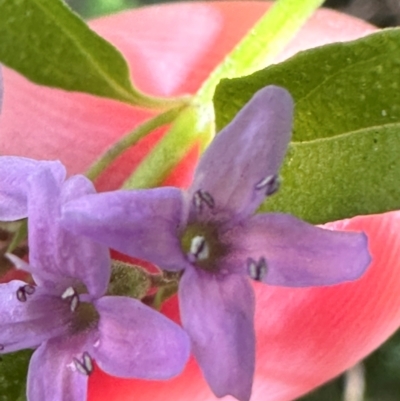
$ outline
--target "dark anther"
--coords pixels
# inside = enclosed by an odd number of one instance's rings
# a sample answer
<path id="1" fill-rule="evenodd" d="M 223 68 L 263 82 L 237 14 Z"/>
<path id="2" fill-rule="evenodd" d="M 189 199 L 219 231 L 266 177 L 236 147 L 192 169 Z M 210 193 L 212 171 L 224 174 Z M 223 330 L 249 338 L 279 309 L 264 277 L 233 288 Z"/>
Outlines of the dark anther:
<path id="1" fill-rule="evenodd" d="M 204 202 L 210 209 L 214 208 L 215 204 L 213 197 L 211 196 L 209 192 L 201 190 L 199 190 L 194 193 L 193 202 L 197 211 L 201 213 Z"/>
<path id="2" fill-rule="evenodd" d="M 250 258 L 247 260 L 247 264 L 248 272 L 250 276 L 253 280 L 260 281 L 262 281 L 265 276 L 267 272 L 267 265 L 266 261 L 264 257 L 261 257 L 257 263 L 254 259 Z"/>
<path id="3" fill-rule="evenodd" d="M 35 290 L 35 287 L 31 285 L 26 285 L 22 288 L 24 288 L 25 294 L 30 295 L 34 294 Z"/>
<path id="4" fill-rule="evenodd" d="M 82 356 L 82 361 L 77 360 L 79 359 L 74 358 L 73 361 L 76 368 L 80 373 L 89 376 L 93 371 L 93 364 L 92 359 L 88 353 L 84 352 Z"/>
<path id="5" fill-rule="evenodd" d="M 266 196 L 270 196 L 277 192 L 279 188 L 280 184 L 279 177 L 276 175 L 270 175 L 265 178 L 258 183 L 255 187 L 258 190 L 264 189 L 265 190 L 265 194 Z"/>
<path id="6" fill-rule="evenodd" d="M 27 295 L 32 295 L 35 291 L 35 287 L 31 285 L 27 285 L 19 287 L 16 293 L 17 299 L 21 302 L 26 302 L 27 300 Z"/>
<path id="7" fill-rule="evenodd" d="M 4 346 L 3 344 L 0 344 L 0 351 L 3 351 L 5 347 Z"/>
<path id="8" fill-rule="evenodd" d="M 17 299 L 21 302 L 26 302 L 27 299 L 26 294 L 24 290 L 24 287 L 20 287 L 17 291 L 16 293 L 17 297 Z"/>

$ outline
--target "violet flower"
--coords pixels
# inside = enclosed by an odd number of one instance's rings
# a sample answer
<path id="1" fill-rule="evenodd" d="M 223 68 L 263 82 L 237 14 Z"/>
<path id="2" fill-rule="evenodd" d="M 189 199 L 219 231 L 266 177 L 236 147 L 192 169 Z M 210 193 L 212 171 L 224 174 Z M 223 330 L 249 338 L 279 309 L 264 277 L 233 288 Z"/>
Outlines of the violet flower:
<path id="1" fill-rule="evenodd" d="M 249 278 L 271 285 L 294 287 L 330 285 L 356 279 L 362 275 L 370 261 L 366 236 L 361 233 L 334 232 L 315 227 L 289 215 L 276 213 L 254 214 L 261 202 L 278 189 L 278 172 L 291 136 L 293 102 L 288 92 L 280 87 L 270 86 L 258 91 L 229 125 L 220 132 L 200 160 L 192 185 L 188 191 L 171 188 L 112 192 L 86 196 L 66 204 L 63 213 L 63 224 L 73 232 L 82 234 L 122 252 L 151 262 L 166 270 L 183 271 L 179 287 L 179 300 L 182 322 L 191 338 L 193 352 L 209 385 L 218 398 L 230 394 L 242 401 L 250 399 L 255 363 L 254 296 Z"/>
<path id="2" fill-rule="evenodd" d="M 137 300 L 124 296 L 105 296 L 110 276 L 110 261 L 108 248 L 88 239 L 76 236 L 61 228 L 59 219 L 62 203 L 95 192 L 92 183 L 83 176 L 75 176 L 65 181 L 65 168 L 58 162 L 41 162 L 15 157 L 1 157 L 0 162 L 0 220 L 11 220 L 28 216 L 29 231 L 30 265 L 10 254 L 9 259 L 19 268 L 30 272 L 33 276 L 37 286 L 16 280 L 0 286 L 0 352 L 5 353 L 27 348 L 37 348 L 30 360 L 27 389 L 28 401 L 86 401 L 88 376 L 93 372 L 94 362 L 108 374 L 126 378 L 167 379 L 181 372 L 189 356 L 190 342 L 186 333 L 177 325 L 159 313 Z M 10 207 L 8 214 L 4 204 Z"/>

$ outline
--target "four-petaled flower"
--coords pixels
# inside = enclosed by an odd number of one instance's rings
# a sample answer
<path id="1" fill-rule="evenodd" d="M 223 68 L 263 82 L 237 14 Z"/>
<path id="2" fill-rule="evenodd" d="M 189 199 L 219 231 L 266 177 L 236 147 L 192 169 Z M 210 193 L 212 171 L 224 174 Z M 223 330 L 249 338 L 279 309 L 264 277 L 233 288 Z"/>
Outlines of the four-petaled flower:
<path id="1" fill-rule="evenodd" d="M 0 354 L 27 348 L 36 348 L 30 363 L 28 376 L 27 395 L 29 401 L 86 401 L 88 375 L 92 373 L 95 361 L 100 368 L 112 375 L 129 378 L 167 379 L 180 373 L 189 357 L 190 341 L 183 329 L 159 313 L 137 300 L 121 296 L 106 296 L 110 275 L 110 261 L 108 249 L 102 245 L 72 234 L 60 226 L 61 203 L 95 192 L 92 183 L 83 176 L 74 176 L 65 181 L 65 169 L 59 162 L 42 162 L 16 157 L 1 157 L 0 162 L 0 220 L 10 221 L 28 216 L 30 265 L 12 255 L 8 256 L 16 266 L 31 273 L 37 285 L 15 280 L 0 286 Z"/>
<path id="2" fill-rule="evenodd" d="M 182 323 L 191 337 L 193 352 L 211 388 L 218 397 L 230 394 L 240 400 L 250 399 L 255 362 L 254 293 L 248 277 L 272 285 L 295 287 L 329 285 L 356 279 L 362 275 L 370 261 L 366 236 L 361 233 L 334 232 L 315 227 L 286 214 L 254 214 L 261 202 L 278 189 L 278 172 L 291 136 L 293 102 L 287 91 L 274 85 L 259 90 L 228 126 L 219 133 L 201 159 L 196 171 L 193 184 L 186 192 L 172 188 L 112 192 L 86 196 L 65 204 L 63 215 L 64 226 L 77 234 L 81 234 L 129 255 L 149 261 L 167 270 L 184 271 L 179 286 L 179 300 Z"/>

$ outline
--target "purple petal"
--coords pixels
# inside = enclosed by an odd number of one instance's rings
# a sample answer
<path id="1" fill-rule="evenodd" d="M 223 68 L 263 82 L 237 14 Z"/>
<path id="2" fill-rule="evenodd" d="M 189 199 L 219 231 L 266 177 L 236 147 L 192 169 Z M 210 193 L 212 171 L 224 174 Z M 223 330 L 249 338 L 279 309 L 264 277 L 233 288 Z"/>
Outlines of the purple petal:
<path id="1" fill-rule="evenodd" d="M 67 332 L 71 316 L 69 305 L 61 300 L 61 298 L 50 295 L 40 287 L 29 287 L 24 298 L 20 295 L 18 300 L 17 292 L 27 286 L 27 283 L 15 280 L 8 283 L 0 285 L 0 320 L 1 324 L 0 337 L 0 343 L 3 352 L 7 353 L 26 348 L 35 347 L 52 337 L 61 335 Z"/>
<path id="2" fill-rule="evenodd" d="M 28 183 L 30 175 L 40 168 L 48 169 L 53 176 L 55 181 L 60 183 L 64 181 L 66 172 L 64 167 L 59 161 L 39 161 L 22 157 L 4 156 L 0 156 L 0 221 L 13 221 L 27 217 L 27 201 Z"/>
<path id="3" fill-rule="evenodd" d="M 293 104 L 291 96 L 285 89 L 274 86 L 269 86 L 258 91 L 230 123 L 220 132 L 202 157 L 196 171 L 194 181 L 190 189 L 190 197 L 193 198 L 198 190 L 210 194 L 216 204 L 214 208 L 203 207 L 209 218 L 221 220 L 226 220 L 234 216 L 239 219 L 252 214 L 263 200 L 270 189 L 267 183 L 257 190 L 258 184 L 269 181 L 274 181 L 285 154 L 291 135 Z"/>
<path id="4" fill-rule="evenodd" d="M 180 226 L 185 223 L 185 205 L 181 190 L 174 188 L 160 188 L 156 189 L 131 191 L 116 191 L 83 197 L 79 199 L 68 203 L 64 206 L 62 221 L 65 227 L 75 233 L 87 236 L 92 239 L 128 255 L 148 261 L 160 266 L 165 269 L 180 270 L 185 266 L 186 260 L 181 250 L 179 235 Z"/>
<path id="5" fill-rule="evenodd" d="M 53 339 L 41 345 L 34 353 L 31 359 L 29 367 L 27 383 L 27 396 L 28 400 L 53 401 L 86 401 L 87 397 L 87 392 L 88 376 L 77 371 L 74 359 L 80 360 L 85 350 L 85 337 L 75 337 L 69 338 Z"/>
<path id="6" fill-rule="evenodd" d="M 95 194 L 96 192 L 95 188 L 92 182 L 86 177 L 82 175 L 76 175 L 71 177 L 63 183 L 62 187 L 61 198 L 61 202 L 62 204 L 89 194 Z"/>
<path id="7" fill-rule="evenodd" d="M 94 303 L 100 315 L 100 319 L 98 328 L 100 336 L 99 342 L 93 346 L 93 355 L 100 368 L 109 374 L 120 377 L 131 378 L 156 379 L 168 379 L 179 374 L 183 369 L 188 359 L 190 350 L 190 342 L 186 333 L 176 324 L 161 314 L 143 304 L 139 301 L 125 297 L 103 297 Z"/>
<path id="8" fill-rule="evenodd" d="M 57 277 L 57 284 L 60 291 L 64 291 L 68 286 L 74 286 L 84 282 L 91 296 L 100 297 L 106 291 L 110 274 L 110 261 L 109 252 L 107 248 L 86 238 L 71 233 L 63 228 L 60 223 L 61 205 L 62 200 L 69 200 L 82 195 L 94 192 L 93 184 L 83 176 L 72 177 L 62 185 L 56 181 L 47 169 L 41 169 L 31 176 L 28 199 L 30 260 L 30 265 L 36 270 L 35 279 L 38 283 L 45 283 L 51 275 Z"/>
<path id="9" fill-rule="evenodd" d="M 254 294 L 248 279 L 244 276 L 234 274 L 222 276 L 217 276 L 191 267 L 185 270 L 179 286 L 179 299 L 182 322 L 185 329 L 191 337 L 193 352 L 209 385 L 217 397 L 222 397 L 229 394 L 242 401 L 249 400 L 251 391 L 255 365 L 254 300 Z"/>
<path id="10" fill-rule="evenodd" d="M 256 263 L 264 258 L 266 262 L 266 274 L 258 278 L 264 282 L 271 285 L 294 287 L 300 287 L 330 285 L 357 279 L 364 273 L 371 260 L 368 250 L 367 238 L 364 233 L 356 233 L 333 231 L 313 226 L 290 215 L 272 214 L 258 214 L 242 224 L 237 230 L 233 230 L 229 233 L 232 249 L 231 259 L 245 268 L 249 257 Z"/>

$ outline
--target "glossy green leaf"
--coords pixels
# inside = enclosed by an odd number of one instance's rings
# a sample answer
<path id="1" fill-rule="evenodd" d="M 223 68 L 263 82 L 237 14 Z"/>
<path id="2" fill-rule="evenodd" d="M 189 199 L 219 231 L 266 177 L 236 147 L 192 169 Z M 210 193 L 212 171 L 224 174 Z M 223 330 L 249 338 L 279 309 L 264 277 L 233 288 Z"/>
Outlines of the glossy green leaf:
<path id="1" fill-rule="evenodd" d="M 279 85 L 288 88 L 295 100 L 295 117 L 293 139 L 281 171 L 283 182 L 281 190 L 262 205 L 261 210 L 288 212 L 314 223 L 321 223 L 362 214 L 377 213 L 400 208 L 400 80 L 400 30 L 393 29 L 380 32 L 353 42 L 330 45 L 300 53 L 289 60 L 244 78 L 222 81 L 217 88 L 214 100 L 216 110 L 217 126 L 220 131 L 259 88 L 271 84 Z"/>
<path id="2" fill-rule="evenodd" d="M 158 99 L 149 98 L 133 88 L 130 81 L 128 65 L 120 53 L 109 43 L 95 33 L 75 14 L 60 0 L 0 0 L 0 62 L 19 72 L 34 82 L 44 85 L 72 91 L 79 91 L 95 95 L 119 100 L 127 103 L 149 107 L 162 107 Z"/>
<path id="3" fill-rule="evenodd" d="M 26 400 L 25 394 L 26 382 L 29 361 L 32 354 L 32 350 L 27 350 L 3 355 L 2 354 L 0 362 L 0 401 L 22 401 Z"/>

